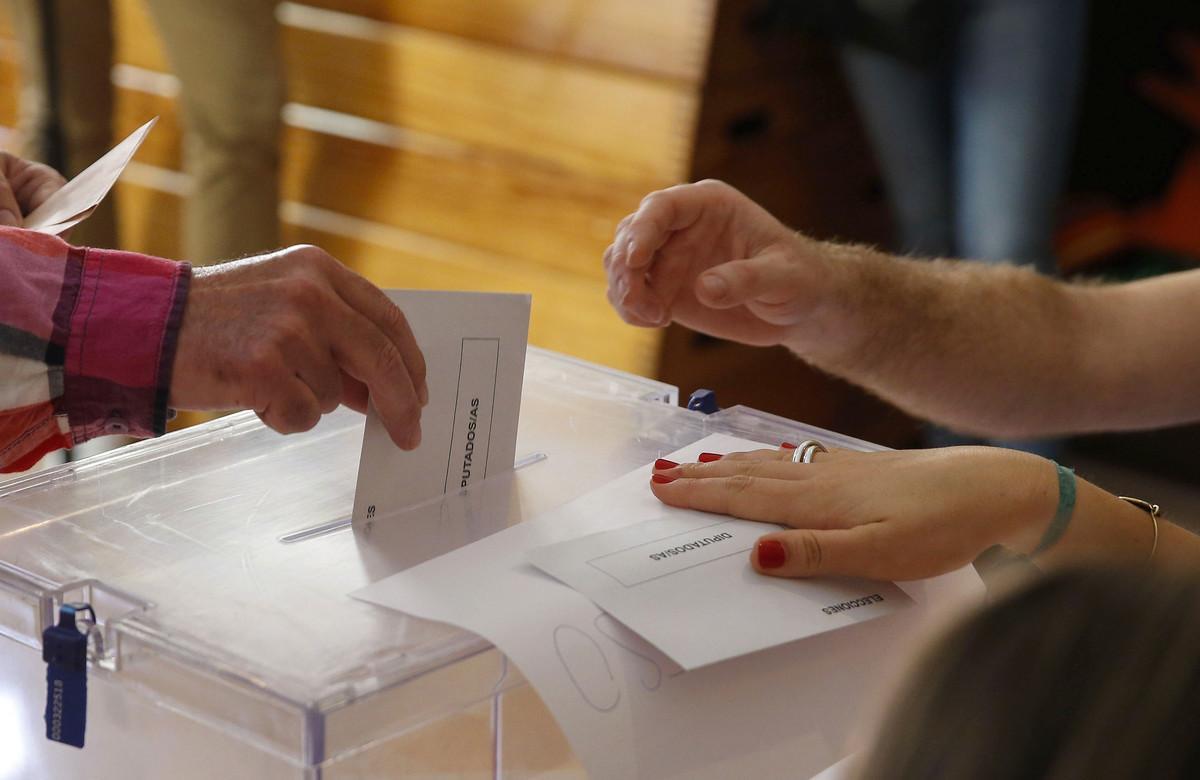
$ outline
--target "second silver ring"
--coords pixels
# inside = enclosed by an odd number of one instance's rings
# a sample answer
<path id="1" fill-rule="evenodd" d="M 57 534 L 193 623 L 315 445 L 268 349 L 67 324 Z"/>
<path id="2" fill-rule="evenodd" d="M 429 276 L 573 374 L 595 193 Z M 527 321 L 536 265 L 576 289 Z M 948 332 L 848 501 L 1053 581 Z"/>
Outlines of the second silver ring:
<path id="1" fill-rule="evenodd" d="M 792 462 L 809 464 L 813 462 L 813 458 L 817 452 L 828 452 L 828 449 L 820 442 L 814 439 L 802 441 L 795 449 L 792 456 Z"/>

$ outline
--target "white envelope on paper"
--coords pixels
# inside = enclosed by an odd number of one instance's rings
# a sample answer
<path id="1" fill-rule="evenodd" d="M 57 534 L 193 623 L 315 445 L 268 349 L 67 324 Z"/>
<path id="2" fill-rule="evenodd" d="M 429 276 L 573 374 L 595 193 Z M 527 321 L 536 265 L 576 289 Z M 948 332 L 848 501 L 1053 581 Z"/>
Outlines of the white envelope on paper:
<path id="1" fill-rule="evenodd" d="M 52 195 L 36 209 L 24 217 L 23 226 L 27 229 L 54 235 L 62 233 L 87 218 L 103 200 L 119 178 L 158 119 L 155 117 L 135 131 Z"/>
<path id="2" fill-rule="evenodd" d="M 579 592 L 687 670 L 692 669 L 887 615 L 911 605 L 913 600 L 893 583 L 848 578 L 790 579 L 764 577 L 752 570 L 748 558 L 755 541 L 778 526 L 659 505 L 646 512 L 650 465 L 599 490 L 603 500 L 594 495 L 557 510 L 564 522 L 586 522 L 587 513 L 600 513 L 632 523 L 531 550 L 525 555 L 532 564 Z M 700 442 L 706 451 L 725 452 L 760 448 L 758 443 L 715 434 Z"/>
<path id="3" fill-rule="evenodd" d="M 416 450 L 405 452 L 394 445 L 373 408 L 368 412 L 352 518 L 357 525 L 471 485 L 489 476 L 513 470 L 531 301 L 529 295 L 411 290 L 392 290 L 387 294 L 404 312 L 426 360 L 429 401 L 421 416 L 422 442 Z"/>

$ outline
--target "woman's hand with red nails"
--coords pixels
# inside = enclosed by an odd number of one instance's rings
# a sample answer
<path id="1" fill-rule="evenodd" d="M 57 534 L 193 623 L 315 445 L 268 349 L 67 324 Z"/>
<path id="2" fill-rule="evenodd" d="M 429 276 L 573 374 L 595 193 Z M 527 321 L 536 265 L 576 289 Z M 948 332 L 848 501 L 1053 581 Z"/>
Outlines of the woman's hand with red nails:
<path id="1" fill-rule="evenodd" d="M 764 535 L 752 554 L 752 564 L 763 574 L 786 577 L 859 576 L 883 580 L 912 580 L 934 576 L 959 568 L 993 545 L 1004 544 L 1024 553 L 1034 548 L 1054 514 L 1057 501 L 1057 481 L 1053 465 L 1040 457 L 1010 450 L 980 447 L 961 447 L 944 449 L 863 453 L 838 450 L 818 454 L 811 464 L 792 463 L 792 450 L 781 449 L 729 454 L 715 461 L 655 469 L 650 488 L 660 500 L 670 505 L 791 527 Z"/>
<path id="2" fill-rule="evenodd" d="M 709 180 L 654 192 L 644 198 L 637 210 L 619 222 L 613 241 L 604 255 L 609 301 L 627 323 L 645 327 L 662 327 L 674 321 L 711 335 L 758 346 L 784 343 L 795 328 L 804 323 L 812 307 L 822 299 L 829 260 L 822 252 L 806 250 L 819 244 L 800 237 L 736 189 L 722 182 Z"/>

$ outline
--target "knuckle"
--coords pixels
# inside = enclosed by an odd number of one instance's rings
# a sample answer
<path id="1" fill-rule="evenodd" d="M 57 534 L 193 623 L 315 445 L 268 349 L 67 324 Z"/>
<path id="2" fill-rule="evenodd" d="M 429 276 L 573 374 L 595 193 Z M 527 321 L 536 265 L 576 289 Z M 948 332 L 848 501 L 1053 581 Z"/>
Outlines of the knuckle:
<path id="1" fill-rule="evenodd" d="M 731 264 L 727 269 L 735 278 L 736 283 L 746 286 L 753 286 L 757 284 L 761 277 L 761 273 L 758 268 L 746 263 L 740 264 Z"/>
<path id="2" fill-rule="evenodd" d="M 287 426 L 291 432 L 299 432 L 308 430 L 315 426 L 320 418 L 320 410 L 316 404 L 310 402 L 306 399 L 298 397 L 293 397 L 283 404 L 281 414 Z"/>
<path id="3" fill-rule="evenodd" d="M 281 359 L 278 340 L 273 338 L 259 338 L 246 347 L 243 352 L 243 361 L 245 365 L 245 373 L 254 378 L 271 378 L 280 372 L 283 364 Z"/>
<path id="4" fill-rule="evenodd" d="M 288 317 L 276 323 L 272 336 L 275 343 L 282 353 L 308 341 L 310 329 L 304 319 L 296 317 Z"/>
<path id="5" fill-rule="evenodd" d="M 293 416 L 291 431 L 295 433 L 301 433 L 312 429 L 320 421 L 320 409 L 313 407 L 301 410 L 297 410 L 294 417 Z"/>
<path id="6" fill-rule="evenodd" d="M 283 297 L 293 308 L 303 311 L 310 312 L 318 310 L 323 304 L 325 297 L 325 287 L 319 282 L 308 277 L 298 276 L 283 280 Z"/>
<path id="7" fill-rule="evenodd" d="M 406 332 L 410 330 L 410 326 L 406 316 L 400 308 L 390 302 L 385 308 L 383 316 L 387 327 L 395 331 Z"/>
<path id="8" fill-rule="evenodd" d="M 662 200 L 664 196 L 664 190 L 656 190 L 643 197 L 640 203 L 641 208 L 650 207 Z"/>
<path id="9" fill-rule="evenodd" d="M 279 373 L 307 351 L 307 345 L 310 341 L 309 329 L 302 319 L 284 318 L 271 323 L 261 331 L 259 335 L 246 350 L 249 363 L 255 370 L 267 373 Z"/>
<path id="10" fill-rule="evenodd" d="M 35 163 L 32 167 L 37 173 L 48 181 L 59 184 L 65 183 L 66 179 L 61 173 L 54 168 L 44 163 Z"/>
<path id="11" fill-rule="evenodd" d="M 392 344 L 388 343 L 383 346 L 378 352 L 376 360 L 376 368 L 379 374 L 383 376 L 393 376 L 398 373 L 403 372 L 404 368 L 404 363 L 402 357 L 397 349 Z"/>
<path id="12" fill-rule="evenodd" d="M 390 345 L 381 350 L 377 359 L 376 369 L 383 382 L 397 389 L 407 386 L 399 379 L 408 374 L 403 358 L 395 348 Z M 393 395 L 394 399 L 394 415 L 405 419 L 409 419 L 419 415 L 419 407 L 415 395 L 410 392 L 398 392 Z M 418 384 L 410 380 L 411 385 Z"/>
<path id="13" fill-rule="evenodd" d="M 744 473 L 731 476 L 726 479 L 726 487 L 729 492 L 733 494 L 738 494 L 745 493 L 753 487 L 756 481 L 755 477 Z"/>
<path id="14" fill-rule="evenodd" d="M 748 477 L 760 477 L 764 475 L 764 461 L 754 460 L 744 460 L 737 464 L 741 474 Z"/>
<path id="15" fill-rule="evenodd" d="M 330 411 L 340 403 L 343 388 L 340 374 L 336 368 L 325 367 L 322 374 L 317 378 L 314 393 L 324 413 Z"/>
<path id="16" fill-rule="evenodd" d="M 299 244 L 291 247 L 291 251 L 303 262 L 314 264 L 321 264 L 326 262 L 329 258 L 328 254 L 319 247 L 311 244 Z"/>
<path id="17" fill-rule="evenodd" d="M 340 391 L 324 393 L 319 398 L 320 410 L 321 414 L 327 414 L 332 412 L 340 406 L 341 402 L 341 394 Z"/>
<path id="18" fill-rule="evenodd" d="M 427 378 L 427 365 L 422 355 L 415 361 L 415 365 L 411 367 L 410 372 L 414 385 L 419 385 L 425 382 Z"/>
<path id="19" fill-rule="evenodd" d="M 715 192 L 723 192 L 732 188 L 724 181 L 712 178 L 706 178 L 696 182 L 695 185 L 698 188 Z"/>
<path id="20" fill-rule="evenodd" d="M 823 561 L 823 550 L 818 536 L 811 530 L 802 530 L 789 535 L 786 542 L 790 548 L 788 556 L 806 571 L 819 570 Z"/>

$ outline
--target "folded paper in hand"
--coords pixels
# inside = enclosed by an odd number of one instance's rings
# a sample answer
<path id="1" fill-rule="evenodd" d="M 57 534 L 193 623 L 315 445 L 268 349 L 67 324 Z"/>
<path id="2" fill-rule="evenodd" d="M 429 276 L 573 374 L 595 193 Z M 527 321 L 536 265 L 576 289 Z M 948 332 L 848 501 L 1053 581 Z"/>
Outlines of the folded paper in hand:
<path id="1" fill-rule="evenodd" d="M 155 117 L 135 131 L 51 196 L 23 219 L 23 228 L 53 235 L 60 234 L 86 219 L 103 200 L 114 185 L 158 119 Z"/>

